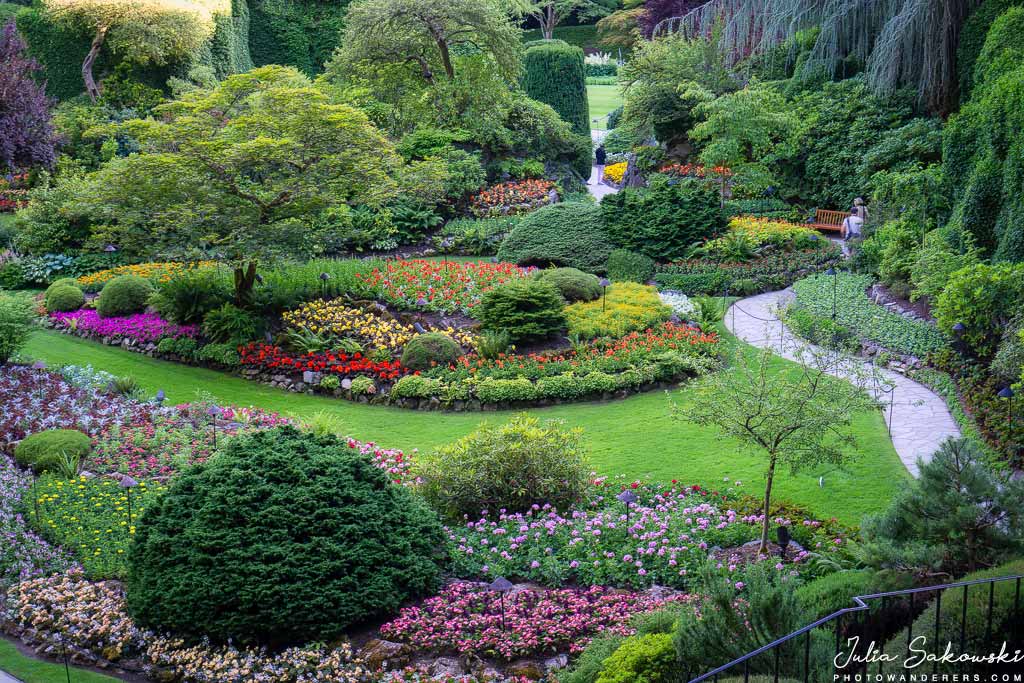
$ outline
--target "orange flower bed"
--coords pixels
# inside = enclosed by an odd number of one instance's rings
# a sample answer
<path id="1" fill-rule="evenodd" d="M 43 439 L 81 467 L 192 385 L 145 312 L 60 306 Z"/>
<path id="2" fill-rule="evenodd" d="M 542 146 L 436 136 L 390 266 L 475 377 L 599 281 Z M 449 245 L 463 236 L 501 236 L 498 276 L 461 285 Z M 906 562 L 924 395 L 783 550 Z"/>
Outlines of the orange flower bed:
<path id="1" fill-rule="evenodd" d="M 541 179 L 530 179 L 503 182 L 481 191 L 472 197 L 471 210 L 474 215 L 481 217 L 526 213 L 550 202 L 552 192 L 557 192 L 556 186 L 552 181 Z"/>

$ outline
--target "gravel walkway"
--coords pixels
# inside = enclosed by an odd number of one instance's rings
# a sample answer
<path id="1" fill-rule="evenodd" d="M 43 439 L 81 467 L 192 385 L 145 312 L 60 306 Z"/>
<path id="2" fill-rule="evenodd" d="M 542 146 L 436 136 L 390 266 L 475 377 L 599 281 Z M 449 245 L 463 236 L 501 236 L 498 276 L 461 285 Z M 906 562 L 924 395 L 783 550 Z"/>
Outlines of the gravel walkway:
<path id="1" fill-rule="evenodd" d="M 886 384 L 893 387 L 891 395 L 887 386 L 872 391 L 883 404 L 892 404 L 882 412 L 889 427 L 894 447 L 901 460 L 913 476 L 919 476 L 917 460 L 929 461 L 933 453 L 946 438 L 959 436 L 960 432 L 943 399 L 924 386 L 900 374 L 887 370 L 880 370 L 881 377 Z M 797 360 L 798 350 L 816 348 L 792 334 L 782 323 L 776 314 L 777 310 L 793 299 L 793 292 L 788 289 L 768 293 L 740 300 L 728 310 L 724 321 L 727 328 L 744 341 L 758 348 L 769 348 L 775 353 L 790 360 Z M 830 374 L 848 379 L 856 376 L 856 372 L 873 369 L 872 364 L 857 358 L 849 357 Z"/>

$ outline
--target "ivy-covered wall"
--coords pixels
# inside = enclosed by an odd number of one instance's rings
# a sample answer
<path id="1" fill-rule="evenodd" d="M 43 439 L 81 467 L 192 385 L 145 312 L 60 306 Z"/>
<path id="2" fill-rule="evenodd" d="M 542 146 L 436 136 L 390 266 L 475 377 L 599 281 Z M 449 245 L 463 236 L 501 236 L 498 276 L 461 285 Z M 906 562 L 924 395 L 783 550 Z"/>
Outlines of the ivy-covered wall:
<path id="1" fill-rule="evenodd" d="M 319 74 L 339 43 L 344 16 L 349 0 L 248 0 L 250 13 L 249 46 L 253 62 L 257 65 L 278 64 L 294 66 L 310 76 Z"/>

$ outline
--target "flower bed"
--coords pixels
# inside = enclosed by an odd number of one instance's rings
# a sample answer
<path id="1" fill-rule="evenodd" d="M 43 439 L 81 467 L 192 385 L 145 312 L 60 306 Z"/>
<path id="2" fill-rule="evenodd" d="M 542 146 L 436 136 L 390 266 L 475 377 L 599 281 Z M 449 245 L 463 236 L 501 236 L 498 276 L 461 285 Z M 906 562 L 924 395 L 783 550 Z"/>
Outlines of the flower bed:
<path id="1" fill-rule="evenodd" d="M 616 185 L 621 183 L 628 165 L 627 161 L 607 165 L 604 172 L 603 180 L 607 181 Z"/>
<path id="2" fill-rule="evenodd" d="M 497 593 L 480 584 L 458 583 L 446 588 L 441 594 L 413 607 L 403 609 L 399 617 L 381 627 L 381 635 L 407 643 L 420 650 L 499 657 L 508 660 L 518 657 L 567 651 L 578 654 L 600 631 L 629 635 L 633 632 L 628 623 L 632 615 L 657 609 L 670 602 L 641 594 L 607 590 L 597 586 L 584 590 L 567 589 L 546 591 L 525 590 L 504 596 L 504 617 Z M 690 596 L 680 596 L 672 601 L 690 601 Z"/>
<path id="3" fill-rule="evenodd" d="M 628 333 L 651 328 L 669 319 L 673 310 L 663 304 L 655 288 L 630 282 L 621 282 L 607 287 L 602 297 L 594 301 L 573 303 L 565 308 L 570 337 L 585 339 L 600 337 L 621 337 Z"/>
<path id="4" fill-rule="evenodd" d="M 49 314 L 50 321 L 59 329 L 67 329 L 80 335 L 104 338 L 126 339 L 136 343 L 156 342 L 164 338 L 198 337 L 198 327 L 194 325 L 178 325 L 169 322 L 152 313 L 142 313 L 121 317 L 100 317 L 95 309 L 82 309 L 77 311 L 67 312 L 56 312 Z"/>
<path id="5" fill-rule="evenodd" d="M 307 304 L 296 310 L 284 313 L 282 318 L 286 328 L 315 335 L 327 339 L 351 339 L 376 349 L 383 349 L 392 353 L 401 352 L 405 345 L 417 332 L 413 325 L 401 322 L 380 312 L 353 307 L 340 298 L 332 301 L 318 300 Z M 464 346 L 471 348 L 474 336 L 471 332 L 451 326 L 437 327 L 422 325 L 426 331 L 441 332 L 450 336 Z"/>
<path id="6" fill-rule="evenodd" d="M 775 254 L 747 261 L 733 262 L 718 262 L 707 259 L 691 259 L 660 265 L 654 279 L 659 289 L 677 291 L 687 295 L 731 295 L 748 296 L 762 292 L 783 289 L 802 277 L 837 265 L 842 259 L 841 248 L 827 243 L 824 248 L 795 251 L 783 254 Z"/>
<path id="7" fill-rule="evenodd" d="M 373 361 L 360 353 L 330 352 L 299 354 L 293 354 L 274 345 L 255 342 L 239 348 L 240 363 L 244 367 L 249 367 L 274 373 L 307 372 L 324 373 L 341 377 L 371 376 L 379 380 L 392 381 L 411 372 L 408 368 L 402 367 L 400 360 Z"/>
<path id="8" fill-rule="evenodd" d="M 176 273 L 183 271 L 214 267 L 218 264 L 214 261 L 201 261 L 197 262 L 154 262 L 120 266 L 100 271 L 79 277 L 77 281 L 84 291 L 91 292 L 99 291 L 108 281 L 123 275 L 136 275 L 144 278 L 154 283 L 166 282 Z"/>
<path id="9" fill-rule="evenodd" d="M 547 204 L 557 202 L 557 190 L 554 182 L 542 179 L 528 179 L 507 181 L 482 190 L 471 198 L 470 204 L 472 213 L 478 217 L 490 217 L 494 216 L 526 213 Z"/>
<path id="10" fill-rule="evenodd" d="M 733 174 L 729 168 L 721 166 L 707 168 L 701 165 L 693 164 L 684 164 L 675 163 L 662 166 L 659 170 L 660 173 L 682 177 L 700 178 L 715 177 L 731 177 Z"/>
<path id="11" fill-rule="evenodd" d="M 6 213 L 13 212 L 26 205 L 28 192 L 27 185 L 29 177 L 28 173 L 22 173 L 13 175 L 9 174 L 0 178 L 0 213 Z"/>
<path id="12" fill-rule="evenodd" d="M 483 294 L 494 287 L 529 273 L 534 269 L 525 269 L 509 263 L 448 263 L 420 260 L 407 260 L 388 263 L 384 269 L 375 268 L 366 275 L 357 275 L 369 295 L 405 310 L 427 310 L 445 313 L 463 312 L 468 314 L 478 304 Z"/>
<path id="13" fill-rule="evenodd" d="M 66 574 L 23 582 L 9 591 L 6 630 L 31 645 L 41 647 L 66 645 L 69 654 L 74 660 L 92 664 L 114 664 L 126 670 L 146 674 L 159 680 L 175 680 L 184 683 L 247 683 L 258 680 L 267 683 L 309 683 L 316 682 L 363 683 L 370 677 L 367 668 L 353 656 L 351 647 L 345 643 L 333 648 L 317 644 L 271 653 L 261 649 L 240 649 L 230 645 L 220 647 L 205 643 L 188 645 L 177 639 L 156 634 L 138 627 L 127 613 L 122 590 L 118 583 L 109 581 L 94 583 L 85 579 L 81 572 L 72 571 Z"/>

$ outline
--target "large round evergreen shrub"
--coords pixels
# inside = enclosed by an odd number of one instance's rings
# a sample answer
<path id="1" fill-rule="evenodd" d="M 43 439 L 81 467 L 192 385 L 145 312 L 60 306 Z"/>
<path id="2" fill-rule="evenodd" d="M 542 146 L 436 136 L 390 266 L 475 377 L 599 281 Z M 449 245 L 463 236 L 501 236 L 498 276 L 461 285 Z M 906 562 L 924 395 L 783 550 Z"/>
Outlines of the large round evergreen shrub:
<path id="1" fill-rule="evenodd" d="M 61 285 L 47 290 L 45 297 L 45 307 L 48 312 L 62 312 L 75 311 L 79 309 L 83 306 L 85 301 L 83 291 L 77 287 L 66 285 Z"/>
<path id="2" fill-rule="evenodd" d="M 188 469 L 173 482 L 167 492 L 144 513 L 130 552 L 126 592 L 129 611 L 143 625 L 191 638 L 207 636 L 214 640 L 274 645 L 332 640 L 350 626 L 393 613 L 404 601 L 437 588 L 444 555 L 445 536 L 436 516 L 407 489 L 392 483 L 384 470 L 334 436 L 319 436 L 284 427 L 234 438 L 207 463 Z"/>
<path id="3" fill-rule="evenodd" d="M 496 333 L 507 333 L 513 341 L 533 341 L 547 338 L 562 331 L 566 325 L 563 298 L 551 283 L 534 279 L 527 278 L 513 281 L 486 292 L 474 312 L 485 330 Z"/>
<path id="4" fill-rule="evenodd" d="M 437 332 L 416 335 L 406 343 L 401 358 L 402 365 L 413 370 L 427 370 L 435 365 L 446 366 L 456 361 L 462 355 L 462 350 L 458 343 L 448 335 Z"/>
<path id="5" fill-rule="evenodd" d="M 548 282 L 555 286 L 566 302 L 591 301 L 599 297 L 602 291 L 598 278 L 594 274 L 585 273 L 575 268 L 555 268 L 538 271 L 535 277 L 539 280 Z"/>
<path id="6" fill-rule="evenodd" d="M 526 50 L 524 57 L 524 71 L 522 86 L 527 95 L 534 99 L 548 104 L 580 135 L 590 136 L 589 112 L 583 51 L 562 41 L 544 41 L 533 45 Z"/>
<path id="7" fill-rule="evenodd" d="M 725 228 L 725 220 L 717 190 L 699 182 L 675 182 L 662 177 L 656 177 L 649 188 L 626 188 L 615 194 L 606 196 L 600 206 L 607 234 L 615 245 L 663 262 L 684 257 L 689 248 L 700 241 L 713 237 Z"/>
<path id="8" fill-rule="evenodd" d="M 100 317 L 111 317 L 128 315 L 141 312 L 146 308 L 149 299 L 153 292 L 153 288 L 147 280 L 136 275 L 122 275 L 111 280 L 105 284 L 97 300 L 96 308 Z"/>
<path id="9" fill-rule="evenodd" d="M 524 216 L 502 243 L 498 252 L 498 259 L 524 265 L 573 267 L 585 271 L 602 271 L 612 248 L 602 223 L 601 210 L 597 205 L 581 202 L 565 202 L 544 207 Z"/>
<path id="10" fill-rule="evenodd" d="M 14 452 L 16 462 L 37 472 L 56 470 L 65 459 L 79 459 L 85 457 L 91 451 L 91 438 L 81 431 L 70 429 L 52 429 L 30 435 L 18 443 Z"/>

